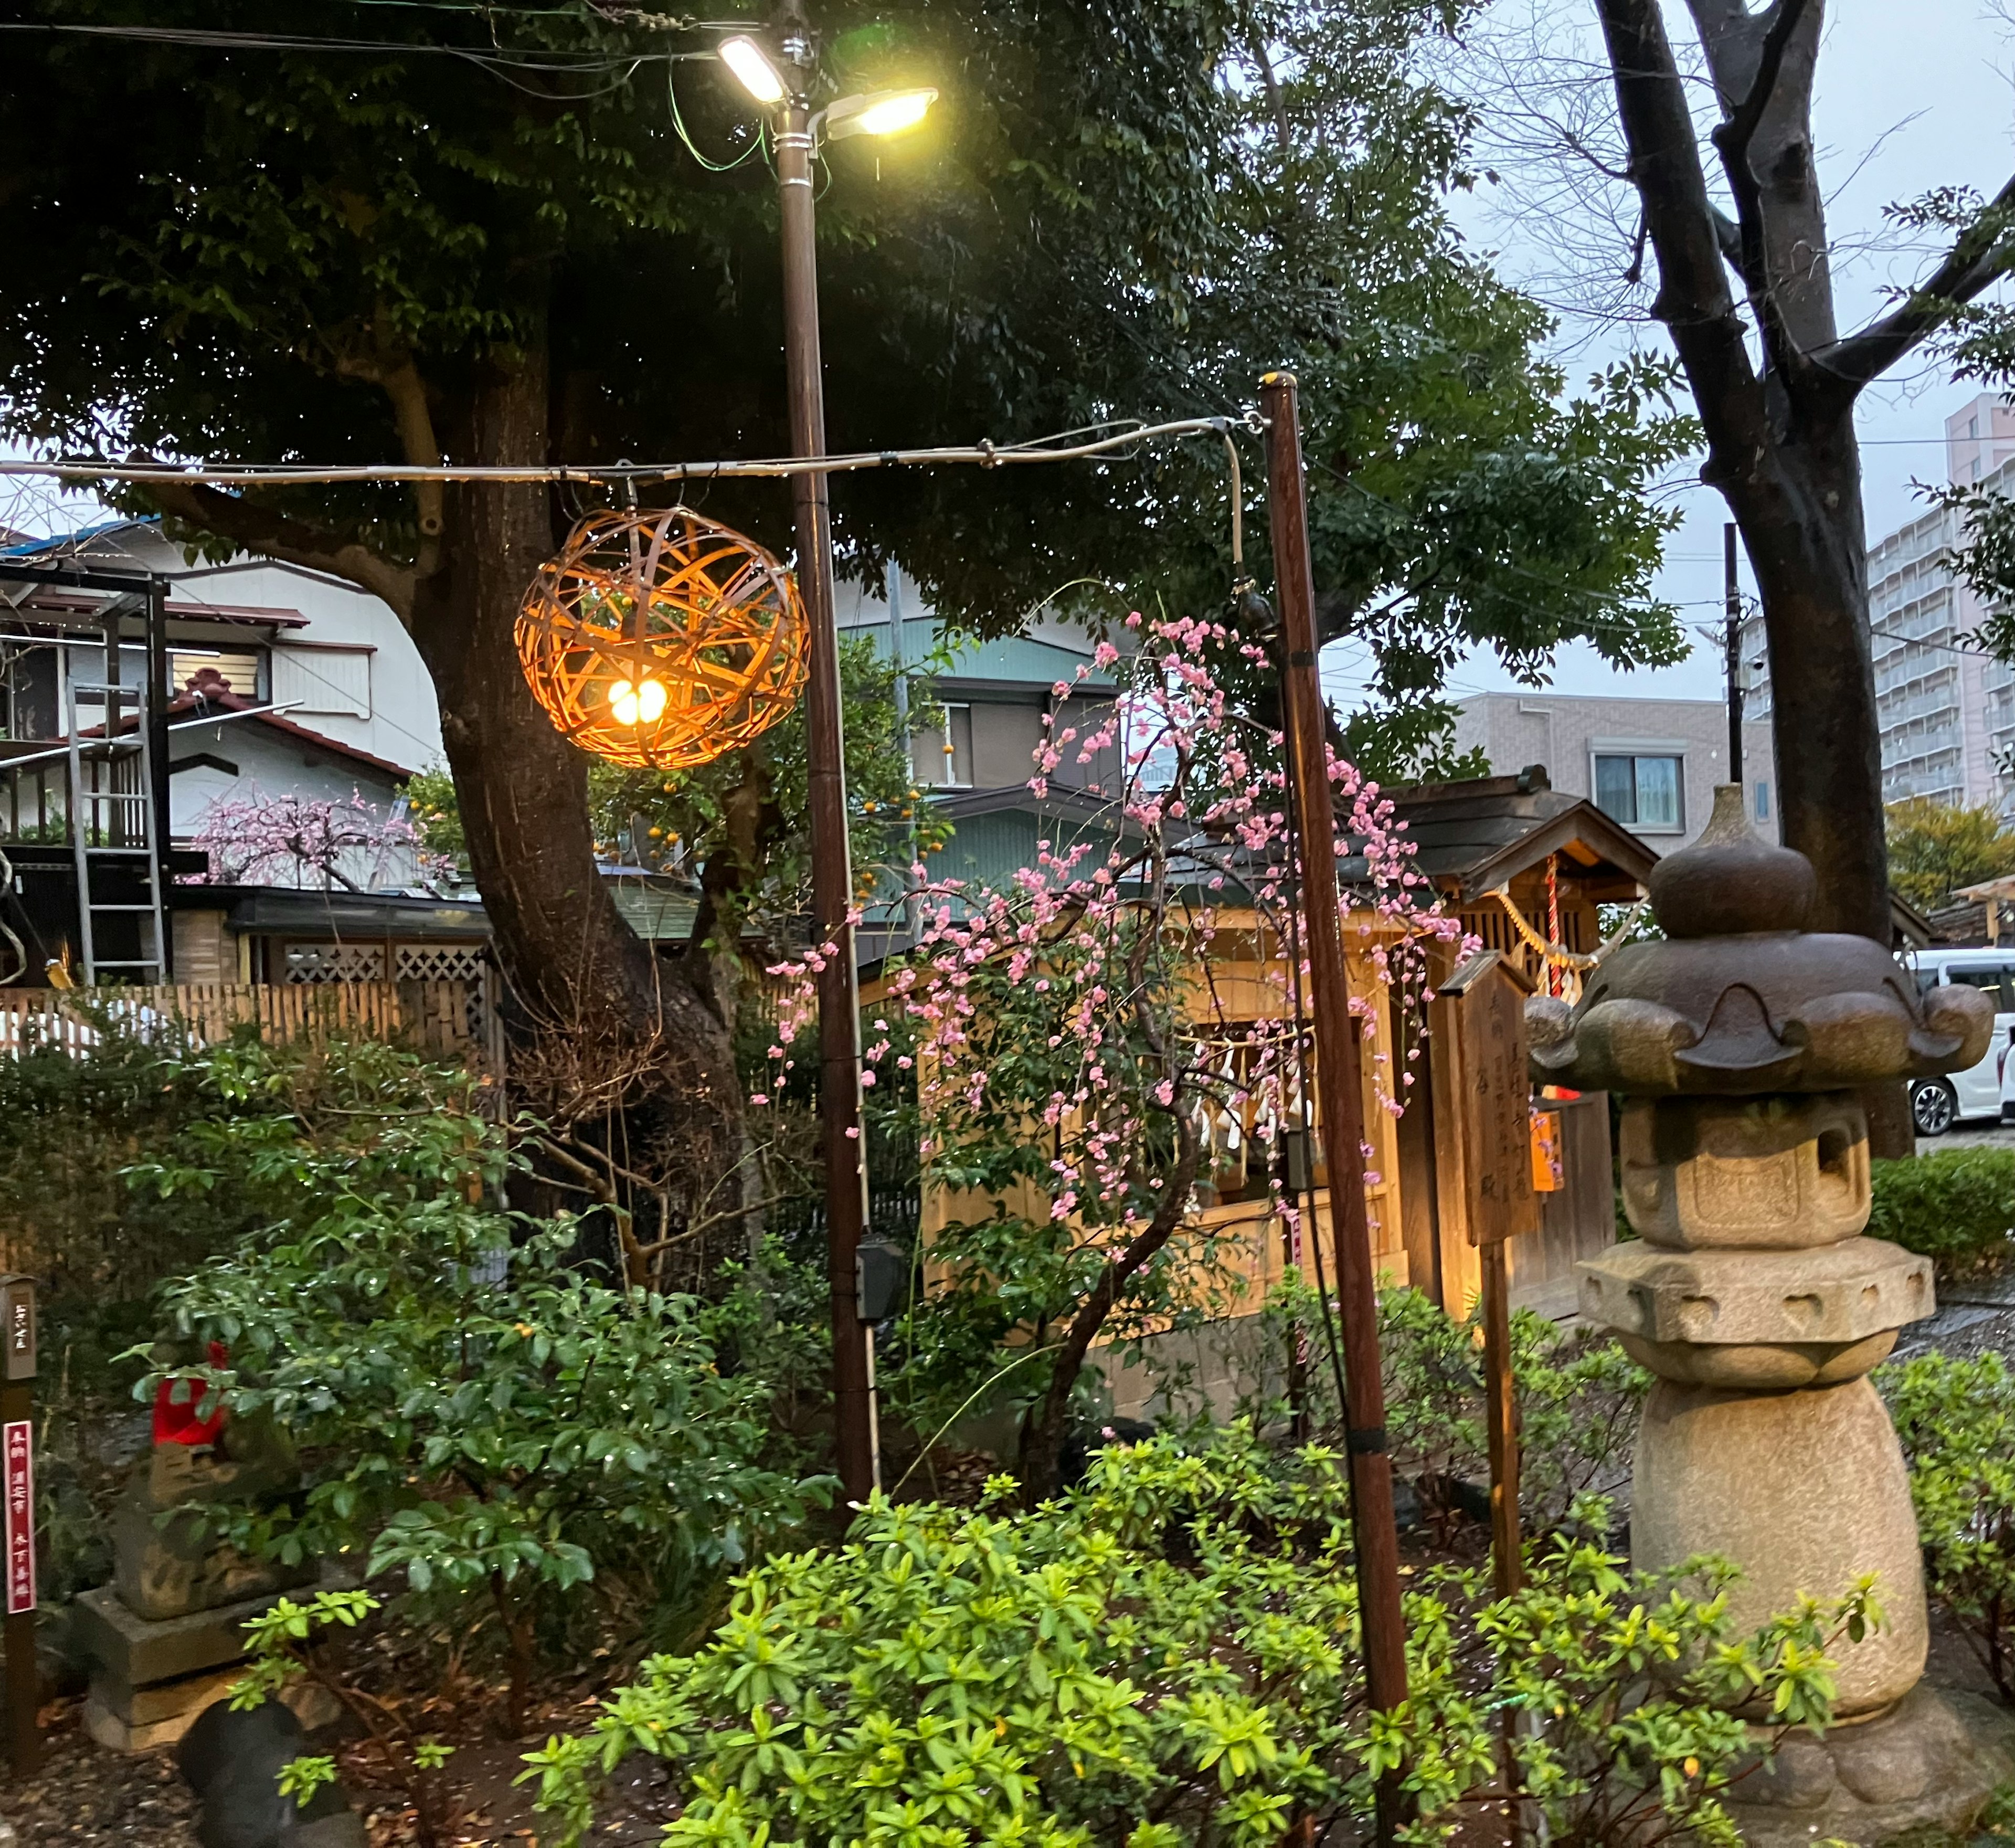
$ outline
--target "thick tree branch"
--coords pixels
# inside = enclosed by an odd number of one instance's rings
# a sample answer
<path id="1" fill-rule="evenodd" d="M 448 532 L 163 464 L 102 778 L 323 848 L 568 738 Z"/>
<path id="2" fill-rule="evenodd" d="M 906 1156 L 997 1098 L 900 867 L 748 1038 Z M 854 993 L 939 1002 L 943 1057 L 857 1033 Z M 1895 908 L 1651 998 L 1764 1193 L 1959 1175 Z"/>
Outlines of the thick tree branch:
<path id="1" fill-rule="evenodd" d="M 1762 42 L 1756 70 L 1747 93 L 1714 134 L 1715 144 L 1725 162 L 1748 174 L 1747 157 L 1751 144 L 1776 87 L 1789 43 L 1806 9 L 1808 0 L 1776 0 Z"/>
<path id="2" fill-rule="evenodd" d="M 163 514 L 232 541 L 246 551 L 339 576 L 386 602 L 409 628 L 413 620 L 415 574 L 411 568 L 395 565 L 360 543 L 340 538 L 315 526 L 203 484 L 149 483 L 146 493 Z"/>
<path id="3" fill-rule="evenodd" d="M 1748 274 L 1740 226 L 1718 208 L 1712 208 L 1713 228 L 1725 261 L 1744 283 L 1745 293 L 1752 292 L 1758 284 Z"/>
<path id="4" fill-rule="evenodd" d="M 436 467 L 442 461 L 424 382 L 409 352 L 388 345 L 369 359 L 339 354 L 335 368 L 339 376 L 378 384 L 390 402 L 404 460 L 415 466 Z M 444 525 L 444 484 L 436 480 L 415 483 L 414 488 L 421 543 L 413 571 L 416 579 L 430 576 L 439 566 L 440 540 Z"/>
<path id="5" fill-rule="evenodd" d="M 1828 376 L 1854 393 L 1880 376 L 1949 318 L 1952 308 L 1971 300 L 2015 267 L 2015 178 L 2011 178 L 1928 277 L 1899 306 L 1858 332 L 1810 356 Z"/>
<path id="6" fill-rule="evenodd" d="M 1660 287 L 1654 311 L 1670 332 L 1707 431 L 1711 451 L 1706 478 L 1722 480 L 1747 470 L 1767 444 L 1769 435 L 1764 397 L 1745 344 L 1744 328 L 1729 284 L 1686 95 L 1655 0 L 1597 0 L 1632 168 L 1659 265 Z"/>
<path id="7" fill-rule="evenodd" d="M 1762 39 L 1754 74 L 1747 91 L 1712 133 L 1736 205 L 1740 273 L 1772 365 L 1787 374 L 1796 366 L 1798 354 L 1771 289 L 1762 189 L 1750 161 L 1751 146 L 1774 93 L 1787 45 L 1805 10 L 1807 0 L 1777 0 Z"/>

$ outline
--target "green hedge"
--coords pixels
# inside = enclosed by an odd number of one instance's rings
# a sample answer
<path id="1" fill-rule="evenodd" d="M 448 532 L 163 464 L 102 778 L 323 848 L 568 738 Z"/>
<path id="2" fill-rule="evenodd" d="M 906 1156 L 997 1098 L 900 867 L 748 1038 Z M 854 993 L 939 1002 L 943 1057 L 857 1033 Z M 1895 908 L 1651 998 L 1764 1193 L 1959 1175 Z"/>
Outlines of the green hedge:
<path id="1" fill-rule="evenodd" d="M 2015 1227 L 2015 1148 L 1982 1147 L 1945 1150 L 1895 1161 L 1879 1160 L 1872 1163 L 1873 1208 L 1867 1232 L 1935 1259 L 1945 1275 L 1981 1271 L 2000 1265 L 2010 1254 L 2010 1231 Z"/>

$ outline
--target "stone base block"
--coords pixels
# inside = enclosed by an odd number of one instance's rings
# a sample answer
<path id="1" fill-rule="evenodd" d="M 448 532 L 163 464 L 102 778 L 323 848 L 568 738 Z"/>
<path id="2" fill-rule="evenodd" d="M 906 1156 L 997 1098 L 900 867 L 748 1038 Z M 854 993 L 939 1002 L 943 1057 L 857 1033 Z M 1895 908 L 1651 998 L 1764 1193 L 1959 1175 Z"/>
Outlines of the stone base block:
<path id="1" fill-rule="evenodd" d="M 126 1712 L 116 1711 L 95 1684 L 81 1714 L 86 1730 L 95 1741 L 110 1749 L 128 1753 L 145 1752 L 178 1743 L 210 1706 L 223 1699 L 242 1670 L 242 1663 L 227 1669 L 138 1690 L 120 1699 Z M 336 1698 L 318 1684 L 298 1682 L 282 1692 L 281 1697 L 309 1733 L 334 1723 L 343 1710 Z"/>
<path id="2" fill-rule="evenodd" d="M 1729 1807 L 1749 1848 L 1810 1848 L 1814 1841 L 1831 1838 L 1856 1844 L 1877 1844 L 1920 1824 L 1963 1829 L 1996 1787 L 2015 1775 L 2015 1713 L 1978 1695 L 1933 1688 L 1921 1683 L 1889 1713 L 1859 1724 L 1837 1728 L 1819 1739 L 1801 1731 L 1784 1740 L 1773 1762 L 1736 1785 Z"/>
<path id="3" fill-rule="evenodd" d="M 178 1679 L 133 1688 L 103 1674 L 92 1678 L 88 1699 L 111 1717 L 129 1727 L 145 1727 L 187 1713 L 193 1716 L 217 1699 L 224 1699 L 244 1671 L 242 1661 Z"/>
<path id="4" fill-rule="evenodd" d="M 74 1602 L 79 1645 L 93 1666 L 95 1677 L 102 1674 L 128 1689 L 176 1679 L 235 1662 L 244 1656 L 246 1642 L 242 1625 L 276 1602 L 271 1594 L 177 1618 L 154 1621 L 141 1617 L 128 1609 L 110 1586 L 81 1593 Z"/>

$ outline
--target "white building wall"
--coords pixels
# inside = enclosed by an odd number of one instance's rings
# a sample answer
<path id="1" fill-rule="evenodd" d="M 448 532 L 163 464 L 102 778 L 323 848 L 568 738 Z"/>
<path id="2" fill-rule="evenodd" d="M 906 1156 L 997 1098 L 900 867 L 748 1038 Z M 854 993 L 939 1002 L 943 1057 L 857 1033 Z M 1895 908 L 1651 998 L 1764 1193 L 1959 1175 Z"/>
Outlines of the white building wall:
<path id="1" fill-rule="evenodd" d="M 307 620 L 305 627 L 280 631 L 273 653 L 269 696 L 277 702 L 301 701 L 289 716 L 318 732 L 412 771 L 429 767 L 443 758 L 437 703 L 429 676 L 410 636 L 390 607 L 375 597 L 321 576 L 262 561 L 246 560 L 223 572 L 195 575 L 180 551 L 149 527 L 135 525 L 92 542 L 91 555 L 109 563 L 158 570 L 174 577 L 170 600 L 177 606 L 260 606 L 292 610 Z"/>
<path id="2" fill-rule="evenodd" d="M 1558 695 L 1548 691 L 1477 695 L 1460 702 L 1456 730 L 1456 750 L 1483 749 L 1493 775 L 1510 775 L 1535 763 L 1545 765 L 1553 789 L 1595 800 L 1595 759 L 1610 755 L 1676 756 L 1682 759 L 1680 818 L 1676 829 L 1624 822 L 1662 855 L 1697 839 L 1711 812 L 1714 789 L 1728 777 L 1727 708 L 1719 701 Z M 1746 721 L 1744 773 L 1745 807 L 1754 826 L 1772 839 L 1776 836 L 1775 772 L 1769 726 Z"/>

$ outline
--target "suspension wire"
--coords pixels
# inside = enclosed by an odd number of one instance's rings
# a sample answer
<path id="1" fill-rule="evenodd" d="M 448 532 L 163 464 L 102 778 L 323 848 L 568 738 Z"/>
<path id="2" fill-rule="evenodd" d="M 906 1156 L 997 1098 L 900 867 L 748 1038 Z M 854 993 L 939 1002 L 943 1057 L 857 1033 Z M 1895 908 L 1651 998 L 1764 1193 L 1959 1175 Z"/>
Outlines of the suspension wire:
<path id="1" fill-rule="evenodd" d="M 806 474 L 835 475 L 879 468 L 972 465 L 990 468 L 1110 457 L 1126 460 L 1122 452 L 1142 442 L 1201 433 L 1226 437 L 1235 422 L 1257 433 L 1266 424 L 1255 410 L 1240 419 L 1212 415 L 1149 424 L 1137 419 L 1115 420 L 1115 434 L 1074 443 L 1054 435 L 1004 445 L 985 438 L 975 444 L 850 452 L 821 457 L 587 465 L 577 463 L 519 466 L 375 464 L 344 465 L 236 464 L 187 466 L 161 462 L 110 462 L 79 459 L 0 460 L 0 476 L 240 487 L 433 482 L 528 484 L 582 481 L 610 484 L 785 478 Z"/>

